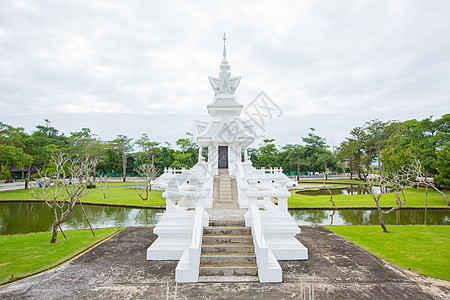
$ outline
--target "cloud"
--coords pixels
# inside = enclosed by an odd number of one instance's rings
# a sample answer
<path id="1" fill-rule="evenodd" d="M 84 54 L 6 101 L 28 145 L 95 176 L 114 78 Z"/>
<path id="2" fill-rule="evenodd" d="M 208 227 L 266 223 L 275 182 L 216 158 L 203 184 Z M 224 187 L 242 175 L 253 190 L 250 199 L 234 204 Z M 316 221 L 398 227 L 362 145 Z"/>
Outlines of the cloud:
<path id="1" fill-rule="evenodd" d="M 38 116 L 63 116 L 75 132 L 86 125 L 82 122 L 93 116 L 106 123 L 111 114 L 120 114 L 131 123 L 136 115 L 159 119 L 164 128 L 171 128 L 167 115 L 202 116 L 207 119 L 206 106 L 213 98 L 206 76 L 217 75 L 221 58 L 221 35 L 225 30 L 229 38 L 227 42 L 228 58 L 233 76 L 243 76 L 237 95 L 242 104 L 248 103 L 263 89 L 285 112 L 271 133 L 283 140 L 299 139 L 285 132 L 307 132 L 310 127 L 320 127 L 322 135 L 337 142 L 343 138 L 343 133 L 371 119 L 418 119 L 431 115 L 437 117 L 450 111 L 450 39 L 448 35 L 450 23 L 447 13 L 450 9 L 450 2 L 442 0 L 431 3 L 423 1 L 282 1 L 233 1 L 221 2 L 199 1 L 188 3 L 172 0 L 159 2 L 137 1 L 126 3 L 122 1 L 94 2 L 66 1 L 62 2 L 5 0 L 0 11 L 0 118 L 5 121 L 33 120 Z M 109 136 L 115 134 L 104 129 L 100 120 L 92 130 Z M 128 136 L 146 130 L 144 121 L 133 129 L 130 125 Z M 189 127 L 177 134 L 182 136 Z"/>

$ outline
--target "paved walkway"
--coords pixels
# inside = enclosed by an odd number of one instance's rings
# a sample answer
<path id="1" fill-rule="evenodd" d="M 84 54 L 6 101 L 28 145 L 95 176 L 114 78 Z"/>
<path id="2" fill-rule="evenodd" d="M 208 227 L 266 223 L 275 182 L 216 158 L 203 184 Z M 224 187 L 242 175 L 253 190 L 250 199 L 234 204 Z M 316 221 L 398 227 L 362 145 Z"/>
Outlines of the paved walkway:
<path id="1" fill-rule="evenodd" d="M 211 283 L 177 284 L 177 299 L 301 299 L 301 293 L 309 293 L 310 287 L 314 287 L 314 299 L 450 299 L 450 282 L 434 279 L 405 270 L 387 263 L 326 229 L 319 227 L 302 227 L 302 233 L 296 237 L 309 249 L 310 257 L 308 261 L 280 261 L 283 271 L 283 282 L 267 284 L 255 283 Z M 50 271 L 24 279 L 0 288 L 0 299 L 22 299 L 26 298 L 43 299 L 92 299 L 166 299 L 167 281 L 170 288 L 170 299 L 174 299 L 175 292 L 174 273 L 177 261 L 146 261 L 146 249 L 156 238 L 151 228 L 137 227 L 130 227 L 111 238 L 69 263 Z"/>
<path id="2" fill-rule="evenodd" d="M 23 182 L 13 182 L 9 183 L 0 183 L 0 192 L 2 191 L 6 191 L 17 190 L 24 189 L 25 185 L 25 183 Z"/>

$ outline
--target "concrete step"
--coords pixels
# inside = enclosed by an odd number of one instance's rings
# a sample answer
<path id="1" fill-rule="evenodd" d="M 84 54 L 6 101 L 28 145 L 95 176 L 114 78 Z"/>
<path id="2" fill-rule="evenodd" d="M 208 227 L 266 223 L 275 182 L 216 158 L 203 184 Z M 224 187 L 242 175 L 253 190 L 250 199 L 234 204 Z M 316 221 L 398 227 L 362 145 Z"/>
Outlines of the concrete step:
<path id="1" fill-rule="evenodd" d="M 228 206 L 230 208 L 234 207 L 233 206 L 233 204 L 236 204 L 232 201 L 217 201 L 218 204 L 220 204 Z"/>
<path id="2" fill-rule="evenodd" d="M 251 243 L 252 241 L 252 236 L 247 234 L 241 235 L 237 235 L 209 234 L 205 234 L 204 233 L 202 242 L 208 244 L 213 244 L 234 243 Z"/>
<path id="3" fill-rule="evenodd" d="M 229 226 L 234 227 L 241 227 L 245 228 L 244 225 L 245 225 L 245 221 L 240 219 L 213 219 L 209 221 L 209 226 L 214 226 L 225 227 Z"/>
<path id="4" fill-rule="evenodd" d="M 200 263 L 199 276 L 257 276 L 257 265 L 254 263 L 241 264 L 225 263 L 214 264 L 212 263 Z"/>
<path id="5" fill-rule="evenodd" d="M 241 253 L 202 253 L 200 258 L 200 262 L 203 263 L 231 263 L 235 264 L 248 263 L 256 263 L 256 257 L 254 253 L 252 252 L 247 253 L 243 252 Z"/>
<path id="6" fill-rule="evenodd" d="M 213 207 L 217 209 L 238 209 L 239 207 L 237 203 L 223 203 L 216 201 L 218 202 L 215 202 Z"/>
<path id="7" fill-rule="evenodd" d="M 254 247 L 253 243 L 231 243 L 227 244 L 213 243 L 209 244 L 207 243 L 203 243 L 202 246 L 202 253 L 237 253 L 250 252 L 254 251 Z"/>
<path id="8" fill-rule="evenodd" d="M 236 235 L 251 234 L 251 228 L 247 227 L 227 226 L 217 226 L 213 227 L 205 227 L 204 230 L 204 234 L 225 234 Z"/>
<path id="9" fill-rule="evenodd" d="M 232 194 L 229 190 L 228 192 L 223 192 L 219 194 L 219 198 L 226 198 L 233 199 Z"/>
<path id="10" fill-rule="evenodd" d="M 199 276 L 199 278 L 198 282 L 204 282 L 202 283 L 213 282 L 259 282 L 259 280 L 258 276 Z"/>
<path id="11" fill-rule="evenodd" d="M 232 199 L 228 198 L 222 199 L 224 198 L 220 198 L 217 202 L 219 203 L 226 204 L 233 204 L 234 202 Z"/>

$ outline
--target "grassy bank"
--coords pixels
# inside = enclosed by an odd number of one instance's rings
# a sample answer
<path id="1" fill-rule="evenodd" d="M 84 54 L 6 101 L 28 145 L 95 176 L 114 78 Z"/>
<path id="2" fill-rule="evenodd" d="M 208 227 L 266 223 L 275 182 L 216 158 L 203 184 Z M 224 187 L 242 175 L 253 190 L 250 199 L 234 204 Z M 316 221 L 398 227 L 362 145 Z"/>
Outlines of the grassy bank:
<path id="1" fill-rule="evenodd" d="M 121 187 L 122 183 L 115 183 L 109 186 L 109 194 L 105 200 L 102 190 L 98 189 L 92 189 L 82 200 L 83 203 L 107 204 L 118 205 L 146 206 L 165 207 L 165 200 L 162 196 L 162 191 L 151 190 L 149 199 L 145 201 L 141 200 L 135 190 L 136 189 Z M 16 190 L 14 191 L 0 192 L 0 201 L 6 201 L 19 200 L 17 201 L 36 200 L 31 195 L 29 190 Z M 133 183 L 128 183 L 128 185 L 133 185 Z"/>
<path id="2" fill-rule="evenodd" d="M 388 226 L 390 233 L 383 233 L 380 226 L 327 226 L 327 228 L 340 235 L 386 261 L 404 268 L 409 268 L 418 273 L 450 281 L 450 247 L 448 246 L 450 242 L 450 226 L 426 226 L 416 225 L 414 226 Z"/>
<path id="3" fill-rule="evenodd" d="M 288 201 L 290 207 L 303 207 L 307 208 L 316 207 L 332 208 L 329 195 L 308 196 L 310 195 L 295 194 L 295 191 L 291 191 L 291 196 Z M 335 203 L 337 208 L 342 207 L 376 207 L 373 199 L 368 195 L 333 195 L 333 200 Z M 418 189 L 410 189 L 405 192 L 407 200 L 404 207 L 425 207 L 425 188 L 420 188 Z M 428 189 L 428 207 L 449 207 L 444 199 L 438 192 Z M 382 195 L 380 202 L 381 206 L 395 206 L 395 196 L 391 193 Z M 450 197 L 450 191 L 445 191 L 446 195 Z"/>
<path id="4" fill-rule="evenodd" d="M 58 234 L 58 238 L 56 244 L 50 244 L 51 234 L 50 232 L 0 236 L 0 284 L 35 274 L 52 268 L 70 259 L 93 245 L 117 232 L 118 228 L 108 228 L 95 230 L 96 237 L 93 237 L 91 232 L 87 230 L 77 231 L 65 231 L 67 238 L 65 240 L 61 233 Z M 10 275 L 14 276 L 13 280 Z"/>
<path id="5" fill-rule="evenodd" d="M 359 180 L 351 179 L 353 180 L 347 179 L 330 179 L 325 181 L 328 184 L 352 184 L 357 185 L 361 182 Z M 301 184 L 313 183 L 314 184 L 323 184 L 323 179 L 317 179 L 313 180 L 299 180 L 298 183 Z"/>
<path id="6" fill-rule="evenodd" d="M 162 196 L 162 191 L 151 190 L 149 200 L 145 201 L 141 200 L 134 189 L 122 187 L 122 185 L 134 185 L 130 182 L 128 183 L 111 183 L 109 189 L 110 193 L 106 199 L 104 199 L 102 190 L 94 189 L 85 197 L 81 200 L 85 203 L 138 206 L 147 207 L 165 207 L 165 200 Z M 312 196 L 308 195 L 296 194 L 295 191 L 291 191 L 291 196 L 288 201 L 290 208 L 333 208 L 329 195 Z M 376 208 L 375 203 L 369 195 L 334 195 L 333 198 L 337 208 L 348 207 L 371 207 Z M 418 207 L 423 208 L 425 205 L 425 188 L 418 189 L 410 189 L 406 191 L 407 201 L 403 207 Z M 31 197 L 30 190 L 17 190 L 15 191 L 0 192 L 0 201 L 10 201 L 17 200 L 19 201 L 36 200 Z M 439 193 L 429 189 L 428 194 L 428 207 L 449 207 L 444 199 Z M 395 205 L 395 198 L 393 194 L 389 193 L 382 196 L 380 203 L 383 206 L 389 207 Z M 450 198 L 450 191 L 445 192 Z"/>

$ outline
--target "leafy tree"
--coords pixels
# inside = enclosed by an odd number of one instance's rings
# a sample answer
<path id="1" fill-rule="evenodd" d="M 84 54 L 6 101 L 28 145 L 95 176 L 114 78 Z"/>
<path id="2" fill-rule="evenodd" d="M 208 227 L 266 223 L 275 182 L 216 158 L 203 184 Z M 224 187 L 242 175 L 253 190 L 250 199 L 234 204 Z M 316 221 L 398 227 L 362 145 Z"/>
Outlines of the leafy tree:
<path id="1" fill-rule="evenodd" d="M 450 145 L 447 144 L 447 147 L 443 149 L 438 151 L 437 156 L 437 168 L 438 174 L 434 176 L 435 183 L 439 186 L 446 187 L 450 187 Z"/>
<path id="2" fill-rule="evenodd" d="M 287 166 L 293 165 L 296 167 L 297 179 L 298 180 L 299 180 L 300 172 L 310 170 L 309 165 L 306 159 L 306 150 L 304 146 L 295 144 L 296 145 L 287 145 L 282 149 L 285 151 L 287 160 Z M 284 171 L 288 170 L 285 168 L 283 168 Z"/>
<path id="3" fill-rule="evenodd" d="M 127 162 L 127 157 L 129 152 L 133 149 L 131 144 L 132 138 L 128 138 L 127 136 L 122 135 L 118 135 L 117 138 L 112 141 L 113 148 L 121 155 L 122 159 L 122 172 L 123 182 L 127 181 L 126 180 Z"/>
<path id="4" fill-rule="evenodd" d="M 307 137 L 302 137 L 303 142 L 308 146 L 309 146 L 312 148 L 320 148 L 324 149 L 327 147 L 326 144 L 326 139 L 314 134 L 315 129 L 314 128 L 310 128 L 311 132 L 310 133 L 309 132 Z"/>
<path id="5" fill-rule="evenodd" d="M 98 172 L 104 173 L 108 173 L 112 172 L 117 173 L 121 173 L 122 171 L 122 162 L 121 155 L 117 151 L 113 150 L 111 145 L 108 145 L 103 159 L 99 164 L 97 168 Z"/>
<path id="6" fill-rule="evenodd" d="M 140 148 L 142 152 L 138 154 L 138 164 L 140 165 L 145 164 L 150 162 L 153 167 L 155 164 L 155 158 L 160 149 L 158 147 L 159 143 L 150 141 L 148 135 L 144 133 L 145 134 L 142 134 L 140 138 L 135 141 L 135 145 L 136 145 Z"/>
<path id="7" fill-rule="evenodd" d="M 181 138 L 176 141 L 176 145 L 180 147 L 181 151 L 176 151 L 173 155 L 173 163 L 169 166 L 176 168 L 183 168 L 181 167 L 188 168 L 194 166 L 197 161 L 198 153 L 198 148 L 194 142 L 192 133 L 186 132 L 187 138 Z"/>
<path id="8" fill-rule="evenodd" d="M 191 164 L 192 158 L 192 153 L 183 153 L 182 151 L 178 151 L 173 154 L 174 159 L 170 167 L 177 168 L 188 168 L 192 166 L 192 162 Z"/>
<path id="9" fill-rule="evenodd" d="M 87 157 L 95 158 L 97 162 L 98 161 L 103 160 L 105 153 L 105 147 L 101 143 L 98 137 L 94 134 L 93 134 L 89 128 L 82 128 L 82 130 L 78 132 L 71 132 L 71 136 L 67 139 L 70 147 L 68 151 L 71 155 L 79 157 L 84 160 Z M 96 166 L 94 166 L 93 171 L 93 181 L 96 181 Z"/>
<path id="10" fill-rule="evenodd" d="M 277 165 L 278 151 L 275 144 L 273 143 L 276 139 L 264 139 L 263 141 L 264 145 L 259 148 L 258 152 L 259 156 L 258 159 L 263 166 L 271 168 L 272 166 Z"/>

